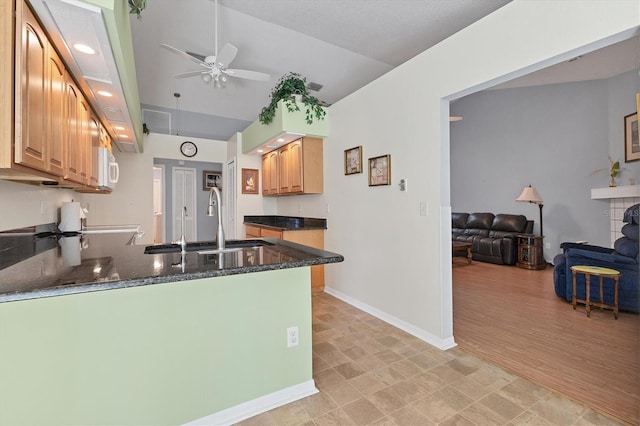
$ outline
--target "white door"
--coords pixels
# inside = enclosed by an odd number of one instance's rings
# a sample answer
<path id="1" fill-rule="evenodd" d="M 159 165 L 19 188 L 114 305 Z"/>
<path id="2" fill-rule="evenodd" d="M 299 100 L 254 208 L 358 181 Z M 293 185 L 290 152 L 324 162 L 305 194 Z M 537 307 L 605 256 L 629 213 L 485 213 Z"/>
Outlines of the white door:
<path id="1" fill-rule="evenodd" d="M 182 213 L 183 208 L 186 207 L 184 235 L 188 242 L 197 240 L 196 223 L 197 225 L 196 196 L 196 169 L 192 168 L 178 167 L 173 167 L 172 170 L 172 235 L 172 241 L 179 241 L 182 231 L 181 227 Z"/>
<path id="2" fill-rule="evenodd" d="M 165 170 L 164 165 L 154 165 L 153 170 L 153 194 L 154 216 L 153 220 L 154 226 L 154 233 L 153 238 L 154 244 L 159 244 L 165 241 L 164 205 L 164 172 Z"/>
<path id="3" fill-rule="evenodd" d="M 236 173 L 235 158 L 226 163 L 225 168 L 225 178 L 223 182 L 224 189 L 223 192 L 224 204 L 225 210 L 223 214 L 223 225 L 226 239 L 237 239 L 236 230 L 236 184 L 237 180 Z"/>

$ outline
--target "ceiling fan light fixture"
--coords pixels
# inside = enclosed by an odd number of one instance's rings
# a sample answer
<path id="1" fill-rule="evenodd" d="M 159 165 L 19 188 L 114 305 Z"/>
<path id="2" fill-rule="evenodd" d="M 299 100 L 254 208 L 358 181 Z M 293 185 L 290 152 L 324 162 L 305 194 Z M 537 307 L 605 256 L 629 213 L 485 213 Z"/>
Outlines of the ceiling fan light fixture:
<path id="1" fill-rule="evenodd" d="M 206 73 L 203 73 L 201 77 L 206 84 L 210 84 L 211 80 L 212 80 L 212 76 L 210 74 Z"/>

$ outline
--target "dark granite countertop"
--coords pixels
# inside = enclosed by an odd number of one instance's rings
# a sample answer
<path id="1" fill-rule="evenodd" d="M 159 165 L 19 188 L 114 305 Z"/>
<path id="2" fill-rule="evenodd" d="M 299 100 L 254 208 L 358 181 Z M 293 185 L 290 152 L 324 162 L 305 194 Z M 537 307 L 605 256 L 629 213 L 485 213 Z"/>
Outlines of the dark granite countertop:
<path id="1" fill-rule="evenodd" d="M 244 216 L 244 224 L 262 226 L 282 230 L 304 230 L 327 229 L 327 220 L 319 218 L 311 218 L 287 216 L 269 215 L 264 215 L 260 216 Z"/>
<path id="2" fill-rule="evenodd" d="M 277 239 L 263 238 L 264 246 L 244 247 L 241 251 L 219 254 L 199 254 L 195 251 L 186 253 L 183 258 L 181 253 L 145 254 L 145 245 L 127 245 L 132 236 L 125 233 L 108 233 L 77 236 L 43 235 L 23 235 L 0 238 L 0 302 L 6 302 L 130 287 L 195 279 L 257 272 L 339 262 L 344 261 L 341 255 Z M 12 262 L 4 261 L 11 256 Z"/>

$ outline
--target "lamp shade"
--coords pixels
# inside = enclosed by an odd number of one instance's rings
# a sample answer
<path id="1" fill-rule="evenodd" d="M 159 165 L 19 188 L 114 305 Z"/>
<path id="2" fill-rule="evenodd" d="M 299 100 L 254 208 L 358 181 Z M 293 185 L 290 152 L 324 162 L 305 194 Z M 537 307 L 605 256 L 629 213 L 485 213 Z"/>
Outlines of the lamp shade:
<path id="1" fill-rule="evenodd" d="M 516 201 L 523 202 L 527 202 L 539 204 L 543 204 L 543 199 L 536 190 L 530 185 L 523 189 L 522 193 L 516 198 Z"/>

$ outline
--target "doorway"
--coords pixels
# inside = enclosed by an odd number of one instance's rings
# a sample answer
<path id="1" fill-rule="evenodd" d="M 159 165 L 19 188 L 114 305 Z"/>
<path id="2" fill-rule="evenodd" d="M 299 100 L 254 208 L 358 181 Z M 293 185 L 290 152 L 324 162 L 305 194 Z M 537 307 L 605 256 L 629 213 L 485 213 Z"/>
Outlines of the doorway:
<path id="1" fill-rule="evenodd" d="M 153 229 L 153 244 L 161 244 L 165 242 L 165 216 L 164 212 L 165 208 L 165 199 L 164 195 L 165 191 L 165 184 L 164 180 L 165 166 L 163 165 L 154 164 L 153 169 L 153 204 L 154 208 Z"/>

